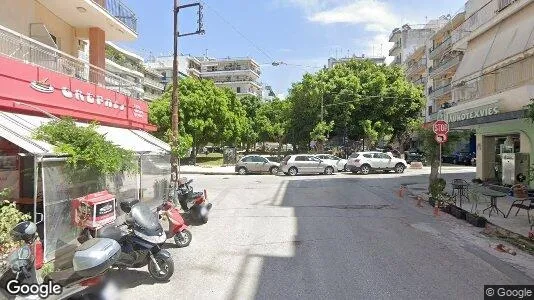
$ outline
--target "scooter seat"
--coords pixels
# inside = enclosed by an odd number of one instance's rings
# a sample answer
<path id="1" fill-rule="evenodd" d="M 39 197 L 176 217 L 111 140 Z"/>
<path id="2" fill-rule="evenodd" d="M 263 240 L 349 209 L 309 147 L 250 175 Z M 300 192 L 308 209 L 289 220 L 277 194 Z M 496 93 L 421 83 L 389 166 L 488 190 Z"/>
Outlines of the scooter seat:
<path id="1" fill-rule="evenodd" d="M 49 274 L 45 277 L 43 281 L 46 283 L 46 282 L 51 281 L 56 284 L 58 284 L 64 287 L 75 283 L 84 279 L 84 277 L 77 275 L 73 268 L 70 268 L 65 270 L 53 272 Z"/>
<path id="2" fill-rule="evenodd" d="M 107 238 L 112 239 L 118 242 L 120 242 L 123 236 L 122 232 L 117 226 L 111 225 L 107 225 L 109 226 L 105 226 L 99 230 L 97 236 L 100 238 Z"/>

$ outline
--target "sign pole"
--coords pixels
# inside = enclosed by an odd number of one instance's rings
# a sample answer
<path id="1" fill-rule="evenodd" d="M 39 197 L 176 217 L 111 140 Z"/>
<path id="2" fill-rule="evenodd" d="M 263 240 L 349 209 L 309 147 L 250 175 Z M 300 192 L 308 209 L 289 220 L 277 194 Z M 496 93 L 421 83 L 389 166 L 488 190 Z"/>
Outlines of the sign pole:
<path id="1" fill-rule="evenodd" d="M 442 164 L 442 143 L 439 143 L 439 173 L 441 178 L 442 172 L 441 168 Z"/>

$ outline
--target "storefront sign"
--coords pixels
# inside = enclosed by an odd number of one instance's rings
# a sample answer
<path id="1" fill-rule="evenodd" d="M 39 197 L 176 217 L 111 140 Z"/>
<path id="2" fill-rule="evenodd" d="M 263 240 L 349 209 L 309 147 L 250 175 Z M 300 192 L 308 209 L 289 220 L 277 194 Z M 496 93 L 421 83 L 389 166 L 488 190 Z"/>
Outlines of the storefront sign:
<path id="1" fill-rule="evenodd" d="M 87 82 L 42 68 L 5 57 L 0 57 L 0 110 L 26 113 L 44 116 L 42 111 L 58 116 L 69 116 L 81 121 L 96 121 L 100 124 L 119 127 L 154 131 L 156 127 L 148 123 L 148 106 L 146 102 L 100 86 L 93 83 Z"/>
<path id="2" fill-rule="evenodd" d="M 495 115 L 500 113 L 499 104 L 493 104 L 488 106 L 478 107 L 474 108 L 452 113 L 447 113 L 448 122 L 455 122 L 478 118 L 488 116 Z"/>

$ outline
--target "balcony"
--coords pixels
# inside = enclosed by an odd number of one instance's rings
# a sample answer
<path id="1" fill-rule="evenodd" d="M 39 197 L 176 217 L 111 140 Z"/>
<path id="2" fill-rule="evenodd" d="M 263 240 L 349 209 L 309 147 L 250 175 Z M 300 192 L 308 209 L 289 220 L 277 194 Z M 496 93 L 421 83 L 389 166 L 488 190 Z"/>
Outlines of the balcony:
<path id="1" fill-rule="evenodd" d="M 80 80 L 97 84 L 97 85 L 132 97 L 139 98 L 139 92 L 135 83 L 122 78 L 108 71 L 101 69 L 82 60 L 69 55 L 56 49 L 22 35 L 0 25 L 0 55 L 19 60 L 25 63 L 36 65 Z"/>
<path id="2" fill-rule="evenodd" d="M 153 101 L 161 96 L 161 94 L 158 94 L 147 91 L 145 91 L 143 95 L 143 99 L 146 101 Z"/>
<path id="3" fill-rule="evenodd" d="M 429 58 L 432 59 L 439 55 L 444 53 L 450 46 L 451 48 L 452 40 L 450 36 L 440 43 L 441 44 L 436 45 L 430 49 L 429 54 Z"/>
<path id="4" fill-rule="evenodd" d="M 429 70 L 429 75 L 432 79 L 433 78 L 449 70 L 458 65 L 462 58 L 462 55 L 456 55 L 453 57 L 445 60 L 435 67 L 430 67 Z"/>
<path id="5" fill-rule="evenodd" d="M 457 102 L 465 101 L 469 101 L 497 94 L 509 90 L 534 83 L 534 56 L 530 56 L 530 57 L 492 71 L 470 81 L 457 83 L 454 88 L 453 93 L 453 100 Z"/>
<path id="6" fill-rule="evenodd" d="M 431 89 L 429 92 L 429 94 L 430 98 L 435 99 L 442 96 L 447 94 L 451 92 L 451 85 L 450 83 L 443 86 L 441 86 L 435 89 Z"/>
<path id="7" fill-rule="evenodd" d="M 68 24 L 76 28 L 83 28 L 98 27 L 105 31 L 106 35 L 106 40 L 117 41 L 132 41 L 137 39 L 137 18 L 134 12 L 120 0 L 71 0 L 67 1 L 63 0 L 37 0 L 50 11 Z"/>
<path id="8" fill-rule="evenodd" d="M 395 42 L 393 46 L 389 51 L 389 56 L 396 56 L 401 50 L 401 44 L 400 40 L 396 42 Z"/>
<path id="9" fill-rule="evenodd" d="M 164 84 L 149 77 L 147 77 L 145 76 L 143 80 L 143 84 L 146 85 L 153 87 L 155 89 L 163 91 L 164 89 Z"/>
<path id="10" fill-rule="evenodd" d="M 485 29 L 482 27 L 487 28 L 501 21 L 505 18 L 518 11 L 531 2 L 530 0 L 491 0 L 471 15 L 459 26 L 452 32 L 452 42 L 456 45 L 465 44 L 466 41 L 473 38 Z M 480 32 L 475 35 L 471 35 L 476 32 Z"/>
<path id="11" fill-rule="evenodd" d="M 422 74 L 426 68 L 426 58 L 423 58 L 419 60 L 420 61 L 410 63 L 407 67 L 406 72 L 407 75 Z"/>

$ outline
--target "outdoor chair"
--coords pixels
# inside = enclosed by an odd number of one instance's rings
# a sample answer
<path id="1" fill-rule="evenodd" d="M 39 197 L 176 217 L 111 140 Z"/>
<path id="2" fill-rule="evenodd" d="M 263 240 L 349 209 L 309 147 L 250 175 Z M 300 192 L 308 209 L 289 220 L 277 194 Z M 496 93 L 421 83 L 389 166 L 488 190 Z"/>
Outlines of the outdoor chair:
<path id="1" fill-rule="evenodd" d="M 522 209 L 526 210 L 529 223 L 531 223 L 529 211 L 534 208 L 534 197 L 529 197 L 528 190 L 527 186 L 520 184 L 518 184 L 511 187 L 513 196 L 516 200 L 514 200 L 506 216 L 507 218 L 512 210 L 515 206 L 517 208 L 516 217 L 519 212 Z"/>

